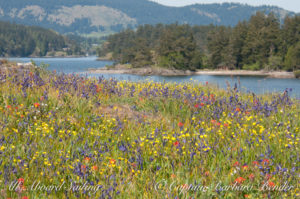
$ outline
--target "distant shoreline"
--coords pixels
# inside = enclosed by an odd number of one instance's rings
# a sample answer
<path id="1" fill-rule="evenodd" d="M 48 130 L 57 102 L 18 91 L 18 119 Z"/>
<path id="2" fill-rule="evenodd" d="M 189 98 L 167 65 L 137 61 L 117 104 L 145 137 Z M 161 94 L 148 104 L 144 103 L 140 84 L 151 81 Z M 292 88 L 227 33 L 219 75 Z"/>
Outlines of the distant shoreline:
<path id="1" fill-rule="evenodd" d="M 11 56 L 7 57 L 0 57 L 0 59 L 4 59 L 17 58 L 76 58 L 91 57 L 97 57 L 92 55 L 91 56 L 87 56 L 81 55 L 82 56 L 78 55 L 71 55 L 69 56 L 35 56 L 21 57 L 23 56 L 13 57 L 14 56 L 10 57 Z"/>
<path id="2" fill-rule="evenodd" d="M 228 76 L 259 76 L 269 78 L 287 78 L 291 79 L 296 77 L 295 76 L 293 72 L 279 71 L 260 71 L 238 70 L 206 70 L 208 69 L 202 70 L 192 71 L 188 70 L 184 71 L 183 70 L 169 69 L 155 67 L 133 68 L 125 68 L 125 67 L 121 65 L 117 65 L 115 68 L 107 67 L 95 69 L 94 68 L 88 69 L 87 73 L 94 74 L 130 74 L 144 76 L 156 75 L 159 76 L 184 76 L 201 75 L 205 75 Z"/>
<path id="3" fill-rule="evenodd" d="M 27 58 L 77 58 L 86 57 L 88 56 L 80 55 L 71 55 L 69 56 L 30 56 Z"/>

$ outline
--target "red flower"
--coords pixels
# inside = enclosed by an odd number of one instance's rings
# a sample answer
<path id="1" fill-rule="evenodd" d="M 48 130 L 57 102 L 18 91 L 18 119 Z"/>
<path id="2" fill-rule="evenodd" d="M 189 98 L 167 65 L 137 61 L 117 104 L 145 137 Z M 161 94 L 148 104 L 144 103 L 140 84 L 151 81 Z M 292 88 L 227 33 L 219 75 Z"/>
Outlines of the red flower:
<path id="1" fill-rule="evenodd" d="M 194 106 L 195 108 L 199 108 L 199 104 L 195 104 Z"/>
<path id="2" fill-rule="evenodd" d="M 23 196 L 22 199 L 30 199 L 26 196 Z"/>
<path id="3" fill-rule="evenodd" d="M 234 181 L 240 184 L 244 182 L 246 180 L 242 177 L 239 177 Z"/>
<path id="4" fill-rule="evenodd" d="M 259 162 L 257 161 L 253 161 L 252 164 L 258 166 L 259 164 Z"/>
<path id="5" fill-rule="evenodd" d="M 248 165 L 244 165 L 242 168 L 245 170 L 249 169 L 248 168 Z"/>
<path id="6" fill-rule="evenodd" d="M 23 184 L 24 183 L 24 179 L 23 178 L 19 178 L 18 181 L 18 182 Z"/>
<path id="7" fill-rule="evenodd" d="M 225 124 L 224 122 L 224 126 L 227 127 L 230 125 L 226 123 Z"/>
<path id="8" fill-rule="evenodd" d="M 233 166 L 237 167 L 238 165 L 239 167 L 239 162 L 237 161 L 236 161 Z"/>
<path id="9" fill-rule="evenodd" d="M 11 106 L 9 105 L 7 105 L 7 109 L 11 109 Z"/>
<path id="10" fill-rule="evenodd" d="M 271 181 L 268 181 L 268 185 L 271 187 L 274 187 L 275 185 L 276 184 Z"/>
<path id="11" fill-rule="evenodd" d="M 92 170 L 96 171 L 97 169 L 98 171 L 98 166 L 96 165 L 94 166 L 92 166 Z"/>
<path id="12" fill-rule="evenodd" d="M 38 103 L 34 103 L 34 107 L 36 108 L 40 107 L 40 104 Z"/>
<path id="13" fill-rule="evenodd" d="M 177 141 L 172 144 L 177 147 L 180 143 L 178 142 L 180 141 Z"/>
<path id="14" fill-rule="evenodd" d="M 200 106 L 204 106 L 205 104 L 204 103 L 200 103 Z"/>
<path id="15" fill-rule="evenodd" d="M 89 162 L 90 160 L 90 158 L 89 157 L 85 157 L 84 160 L 84 161 Z"/>
<path id="16" fill-rule="evenodd" d="M 178 125 L 179 127 L 183 127 L 185 125 L 181 122 L 179 122 Z"/>
<path id="17" fill-rule="evenodd" d="M 239 112 L 242 110 L 238 107 L 237 109 L 236 107 L 236 111 Z"/>
<path id="18" fill-rule="evenodd" d="M 112 159 L 110 159 L 110 164 L 115 164 L 116 162 L 116 160 Z"/>
<path id="19" fill-rule="evenodd" d="M 255 175 L 252 173 L 248 176 L 250 178 L 248 179 L 252 179 L 250 180 L 254 179 Z"/>
<path id="20" fill-rule="evenodd" d="M 222 124 L 219 122 L 218 121 L 217 126 L 220 126 Z"/>
<path id="21" fill-rule="evenodd" d="M 206 85 L 208 85 L 208 81 L 206 81 Z"/>
<path id="22" fill-rule="evenodd" d="M 97 84 L 96 87 L 96 92 L 98 93 L 102 90 L 101 87 L 100 88 Z"/>
<path id="23" fill-rule="evenodd" d="M 269 160 L 267 159 L 265 159 L 261 162 L 265 165 L 268 165 L 269 164 Z"/>
<path id="24" fill-rule="evenodd" d="M 81 170 L 85 171 L 86 170 L 86 166 L 85 165 L 81 165 Z"/>
<path id="25" fill-rule="evenodd" d="M 211 120 L 211 123 L 214 123 L 212 124 L 216 123 L 216 120 Z"/>
<path id="26" fill-rule="evenodd" d="M 266 178 L 268 181 L 271 177 L 271 175 L 270 174 L 266 174 Z"/>
<path id="27" fill-rule="evenodd" d="M 137 167 L 136 163 L 132 163 L 131 165 L 135 168 Z"/>

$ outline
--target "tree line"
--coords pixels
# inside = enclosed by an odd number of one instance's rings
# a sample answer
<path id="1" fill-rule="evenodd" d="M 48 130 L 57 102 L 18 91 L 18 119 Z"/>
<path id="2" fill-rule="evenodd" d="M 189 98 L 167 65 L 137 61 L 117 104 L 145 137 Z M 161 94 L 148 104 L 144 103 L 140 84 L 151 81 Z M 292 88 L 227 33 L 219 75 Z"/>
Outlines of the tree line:
<path id="1" fill-rule="evenodd" d="M 12 24 L 8 22 L 0 22 L 0 56 L 46 56 L 48 52 L 65 51 L 69 55 L 82 54 L 80 47 L 76 42 L 51 30 L 48 30 L 40 27 L 19 25 L 17 24 Z"/>
<path id="2" fill-rule="evenodd" d="M 112 53 L 112 59 L 120 63 L 130 63 L 134 67 L 140 67 L 156 65 L 161 67 L 192 70 L 205 68 L 218 69 L 277 70 L 284 70 L 291 71 L 300 69 L 300 16 L 287 17 L 282 25 L 272 13 L 266 16 L 263 12 L 258 12 L 248 20 L 240 22 L 234 27 L 208 25 L 210 26 L 195 26 L 175 24 L 165 25 L 161 24 L 155 25 L 144 25 L 140 26 L 135 30 L 125 30 L 120 33 L 110 36 L 98 51 L 98 56 L 103 56 L 108 53 Z"/>

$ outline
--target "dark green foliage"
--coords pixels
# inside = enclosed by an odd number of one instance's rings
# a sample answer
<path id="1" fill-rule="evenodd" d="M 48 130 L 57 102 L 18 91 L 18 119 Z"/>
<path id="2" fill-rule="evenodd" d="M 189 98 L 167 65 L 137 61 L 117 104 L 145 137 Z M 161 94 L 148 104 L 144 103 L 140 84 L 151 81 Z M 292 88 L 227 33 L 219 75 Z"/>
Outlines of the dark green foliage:
<path id="1" fill-rule="evenodd" d="M 246 70 L 253 70 L 254 71 L 262 69 L 261 68 L 261 64 L 258 62 L 254 62 L 256 63 L 248 64 L 243 65 L 243 69 Z"/>
<path id="2" fill-rule="evenodd" d="M 189 25 L 181 25 L 173 24 L 175 25 L 170 25 L 165 28 L 159 40 L 159 44 L 157 50 L 159 56 L 159 60 L 158 62 L 160 66 L 168 68 L 183 69 L 189 69 L 194 70 L 201 67 L 201 60 L 197 59 L 201 56 L 197 48 L 196 42 L 193 36 L 193 31 Z"/>
<path id="3" fill-rule="evenodd" d="M 300 70 L 300 40 L 299 42 L 289 48 L 287 54 L 285 58 L 285 69 L 289 71 Z"/>
<path id="4" fill-rule="evenodd" d="M 294 71 L 295 76 L 296 78 L 300 78 L 300 70 L 296 70 L 298 71 Z"/>
<path id="5" fill-rule="evenodd" d="M 33 27 L 25 26 L 21 25 L 11 24 L 7 22 L 0 22 L 0 56 L 28 56 L 32 55 L 39 56 L 45 56 L 49 52 L 62 51 L 64 48 L 68 54 L 80 54 L 81 50 L 75 42 L 53 31 L 38 27 Z"/>
<path id="6" fill-rule="evenodd" d="M 194 38 L 194 29 L 188 25 L 177 25 L 179 24 L 165 25 L 159 24 L 155 26 L 148 25 L 139 26 L 136 31 L 128 30 L 122 32 L 118 34 L 113 35 L 108 38 L 107 42 L 98 52 L 99 56 L 105 56 L 106 53 L 112 52 L 113 59 L 123 64 L 130 63 L 135 67 L 141 67 L 155 65 L 167 68 L 184 69 L 188 69 L 193 70 L 201 67 L 202 57 L 202 53 L 200 53 L 200 48 L 198 48 L 196 40 Z M 204 35 L 209 31 L 204 31 Z M 198 42 L 201 43 L 200 38 Z"/>
<path id="7" fill-rule="evenodd" d="M 283 68 L 283 60 L 282 56 L 277 56 L 271 55 L 273 56 L 270 56 L 268 60 L 268 64 L 266 65 L 266 69 L 269 70 L 279 70 Z"/>
<path id="8" fill-rule="evenodd" d="M 247 22 L 241 22 L 235 28 L 221 26 L 212 31 L 208 35 L 208 53 L 209 61 L 208 63 L 211 68 L 256 70 L 279 70 L 284 68 L 283 60 L 285 59 L 285 70 L 293 70 L 299 67 L 297 59 L 300 55 L 297 53 L 297 47 L 292 44 L 295 42 L 300 41 L 300 21 L 298 16 L 286 19 L 282 29 L 278 20 L 272 13 L 266 16 L 264 13 L 258 12 Z M 289 49 L 288 53 L 286 49 Z"/>
<path id="9" fill-rule="evenodd" d="M 227 63 L 224 62 L 231 62 L 232 60 L 227 59 L 227 56 L 233 53 L 234 52 L 229 53 L 230 49 L 229 43 L 230 39 L 231 29 L 223 26 L 218 27 L 209 33 L 207 38 L 208 42 L 208 47 L 210 59 L 210 63 L 209 64 L 211 68 L 221 68 L 226 67 Z"/>
<path id="10" fill-rule="evenodd" d="M 280 34 L 280 25 L 277 19 L 272 15 L 266 16 L 262 13 L 259 12 L 251 18 L 248 24 L 248 28 L 247 35 L 245 39 L 245 43 L 242 49 L 242 56 L 244 57 L 243 62 L 245 64 L 249 64 L 257 62 L 260 62 L 263 66 L 268 63 L 268 58 L 273 55 L 277 55 L 279 47 L 281 41 Z"/>
<path id="11" fill-rule="evenodd" d="M 283 35 L 284 33 L 283 41 L 285 42 L 285 46 L 288 47 L 289 47 L 296 44 L 296 43 L 300 41 L 300 16 L 296 16 L 294 17 L 287 17 L 285 20 L 283 28 Z M 284 49 L 286 50 L 285 53 L 287 53 L 288 48 Z"/>
<path id="12" fill-rule="evenodd" d="M 167 68 L 186 69 L 192 70 L 201 68 L 224 69 L 269 70 L 279 70 L 283 69 L 291 71 L 300 68 L 300 17 L 287 18 L 282 28 L 277 18 L 272 14 L 266 15 L 262 13 L 258 12 L 247 22 L 240 22 L 235 28 L 223 26 L 194 26 L 173 24 L 169 25 L 158 25 L 154 26 L 148 25 L 138 27 L 137 31 L 127 30 L 109 37 L 106 44 L 98 53 L 102 56 L 109 52 L 113 52 L 113 59 L 122 63 L 132 63 L 134 67 L 140 67 L 150 65 L 156 65 Z"/>

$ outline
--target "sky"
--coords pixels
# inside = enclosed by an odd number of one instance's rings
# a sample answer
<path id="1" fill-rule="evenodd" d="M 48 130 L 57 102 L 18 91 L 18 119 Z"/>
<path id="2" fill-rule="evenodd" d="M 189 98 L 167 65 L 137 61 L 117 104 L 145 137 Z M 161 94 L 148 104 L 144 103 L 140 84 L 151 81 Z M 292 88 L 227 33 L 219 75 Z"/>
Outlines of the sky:
<path id="1" fill-rule="evenodd" d="M 253 6 L 262 5 L 275 5 L 288 10 L 300 13 L 300 0 L 151 0 L 161 4 L 171 6 L 183 6 L 198 3 L 202 4 L 209 3 L 218 3 L 229 2 L 246 3 L 250 5 L 255 5 Z"/>

